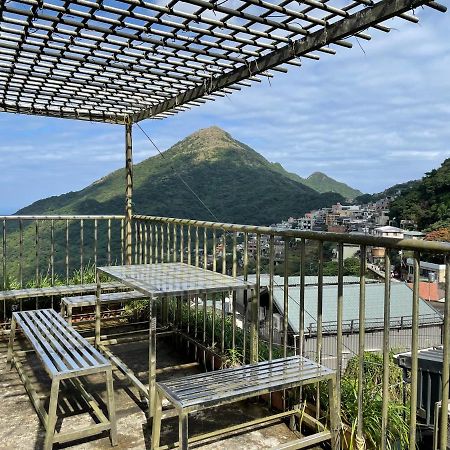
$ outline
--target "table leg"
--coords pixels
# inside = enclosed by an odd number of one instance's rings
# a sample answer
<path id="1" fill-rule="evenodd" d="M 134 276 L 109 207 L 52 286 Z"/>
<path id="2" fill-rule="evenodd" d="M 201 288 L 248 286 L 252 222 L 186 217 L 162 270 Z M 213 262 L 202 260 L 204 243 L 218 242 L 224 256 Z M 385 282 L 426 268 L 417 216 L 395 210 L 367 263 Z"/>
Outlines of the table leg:
<path id="1" fill-rule="evenodd" d="M 9 369 L 11 370 L 13 366 L 14 346 L 15 335 L 16 329 L 16 320 L 14 316 L 14 314 L 11 321 L 11 327 L 10 332 L 8 349 L 7 356 L 7 365 L 9 365 Z"/>
<path id="2" fill-rule="evenodd" d="M 97 269 L 96 274 L 97 289 L 96 292 L 96 298 L 95 321 L 95 344 L 97 347 L 100 343 L 101 337 L 101 323 L 100 319 L 101 309 L 101 288 L 100 275 Z"/>
<path id="3" fill-rule="evenodd" d="M 153 413 L 155 399 L 156 379 L 156 317 L 153 316 L 153 302 L 156 298 L 150 298 L 149 305 L 149 378 L 148 382 L 149 396 L 149 418 L 152 417 Z M 162 302 L 166 301 L 162 298 Z"/>
<path id="4" fill-rule="evenodd" d="M 259 351 L 258 347 L 259 321 L 259 293 L 252 289 L 251 292 L 251 308 L 250 331 L 250 363 L 254 363 L 258 362 L 259 357 L 258 353 Z"/>

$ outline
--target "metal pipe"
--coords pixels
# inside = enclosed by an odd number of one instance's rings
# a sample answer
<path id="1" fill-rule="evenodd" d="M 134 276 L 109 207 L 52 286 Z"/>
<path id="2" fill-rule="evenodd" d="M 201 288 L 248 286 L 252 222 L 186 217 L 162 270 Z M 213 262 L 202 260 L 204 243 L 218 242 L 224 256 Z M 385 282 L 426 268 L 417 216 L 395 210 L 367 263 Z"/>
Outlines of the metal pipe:
<path id="1" fill-rule="evenodd" d="M 268 227 L 232 224 L 195 220 L 171 218 L 153 216 L 135 215 L 135 219 L 144 219 L 159 222 L 172 222 L 195 226 L 205 226 L 212 229 L 219 229 L 227 231 L 247 232 L 250 233 L 273 235 L 285 238 L 293 238 L 319 241 L 383 247 L 394 249 L 398 249 L 424 251 L 431 251 L 450 254 L 450 243 L 434 241 L 425 241 L 409 239 L 386 238 L 367 235 L 351 235 L 344 233 L 338 233 L 311 231 L 294 229 L 284 230 L 278 230 Z"/>
<path id="2" fill-rule="evenodd" d="M 305 253 L 306 247 L 306 243 L 305 239 L 302 239 L 300 245 L 300 287 L 299 310 L 299 355 L 303 356 L 304 352 L 304 332 L 305 328 L 304 324 L 305 320 L 305 268 L 306 258 Z"/>
<path id="3" fill-rule="evenodd" d="M 316 336 L 316 360 L 320 365 L 322 362 L 322 353 L 323 337 L 322 333 L 323 321 L 323 269 L 324 259 L 323 242 L 319 242 L 318 255 L 319 266 L 318 269 L 318 288 L 317 311 L 317 323 L 316 327 L 317 331 Z M 320 382 L 316 386 L 316 419 L 320 419 Z"/>
<path id="4" fill-rule="evenodd" d="M 125 192 L 125 261 L 127 265 L 132 264 L 132 212 L 133 190 L 133 172 L 132 127 L 132 123 L 128 120 L 125 125 L 125 181 L 126 185 Z"/>
<path id="5" fill-rule="evenodd" d="M 419 303 L 420 263 L 420 253 L 415 251 L 413 259 L 414 278 L 413 285 L 412 325 L 411 361 L 411 387 L 410 410 L 410 421 L 409 444 L 410 450 L 416 450 L 416 424 L 418 388 L 418 335 L 419 313 Z"/>
<path id="6" fill-rule="evenodd" d="M 360 246 L 360 276 L 359 289 L 359 327 L 358 358 L 358 379 L 357 400 L 358 404 L 357 425 L 357 442 L 364 442 L 364 415 L 363 417 L 364 409 L 364 363 L 365 357 L 364 353 L 365 349 L 365 295 L 366 297 L 365 286 L 366 260 L 366 246 Z"/>
<path id="7" fill-rule="evenodd" d="M 446 261 L 445 292 L 444 321 L 443 344 L 443 357 L 442 380 L 442 394 L 441 409 L 442 411 L 440 423 L 440 436 L 441 448 L 446 447 L 448 435 L 448 414 L 447 414 L 449 402 L 450 365 L 450 259 L 447 254 Z"/>
<path id="8" fill-rule="evenodd" d="M 339 420 L 340 422 L 341 398 L 341 382 L 343 363 L 342 357 L 343 347 L 343 329 L 342 325 L 343 315 L 343 250 L 343 244 L 339 242 L 338 247 L 338 281 L 337 304 L 337 356 L 336 379 L 337 401 L 337 408 L 339 416 Z"/>
<path id="9" fill-rule="evenodd" d="M 272 234 L 269 239 L 269 294 L 268 317 L 266 323 L 268 322 L 269 342 L 269 353 L 268 358 L 270 362 L 272 360 L 273 344 L 273 300 L 274 278 L 274 237 Z"/>
<path id="10" fill-rule="evenodd" d="M 381 450 L 387 450 L 387 437 L 388 416 L 389 398 L 389 387 L 390 365 L 390 300 L 391 280 L 390 276 L 391 270 L 391 263 L 388 251 L 385 251 L 385 280 L 384 303 L 384 319 L 383 342 L 383 369 L 382 400 L 382 416 L 381 439 Z"/>

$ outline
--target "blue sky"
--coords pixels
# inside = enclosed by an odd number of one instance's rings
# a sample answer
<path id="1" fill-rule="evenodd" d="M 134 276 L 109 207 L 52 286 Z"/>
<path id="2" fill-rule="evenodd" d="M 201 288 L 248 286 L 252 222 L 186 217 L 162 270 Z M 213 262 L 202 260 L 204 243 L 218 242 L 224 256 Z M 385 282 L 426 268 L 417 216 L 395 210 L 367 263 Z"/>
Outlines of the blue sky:
<path id="1" fill-rule="evenodd" d="M 419 26 L 399 20 L 389 22 L 394 29 L 388 34 L 372 31 L 373 41 L 354 41 L 354 49 L 337 48 L 337 56 L 323 55 L 320 62 L 303 60 L 303 67 L 291 69 L 287 75 L 277 74 L 270 84 L 265 80 L 253 87 L 166 120 L 140 122 L 161 149 L 166 149 L 187 135 L 201 128 L 218 125 L 274 162 L 279 162 L 288 170 L 306 176 L 315 171 L 322 171 L 365 192 L 377 192 L 396 183 L 422 177 L 425 172 L 437 167 L 450 155 L 450 15 L 420 9 L 415 12 L 421 19 Z M 0 214 L 8 214 L 40 198 L 80 189 L 113 170 L 123 166 L 123 127 L 119 126 L 0 113 L 0 163 L 3 171 L 0 180 Z M 138 128 L 134 130 L 134 154 L 136 163 L 156 153 Z"/>

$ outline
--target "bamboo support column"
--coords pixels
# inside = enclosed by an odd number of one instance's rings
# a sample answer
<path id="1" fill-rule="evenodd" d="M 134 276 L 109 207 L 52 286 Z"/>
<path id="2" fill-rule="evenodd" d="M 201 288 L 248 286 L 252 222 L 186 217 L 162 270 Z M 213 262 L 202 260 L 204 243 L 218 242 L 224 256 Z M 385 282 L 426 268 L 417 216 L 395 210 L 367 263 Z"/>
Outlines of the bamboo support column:
<path id="1" fill-rule="evenodd" d="M 133 169 L 132 146 L 132 122 L 127 122 L 125 126 L 125 142 L 126 162 L 125 171 L 126 181 L 125 204 L 125 264 L 132 264 L 132 207 L 133 185 Z"/>

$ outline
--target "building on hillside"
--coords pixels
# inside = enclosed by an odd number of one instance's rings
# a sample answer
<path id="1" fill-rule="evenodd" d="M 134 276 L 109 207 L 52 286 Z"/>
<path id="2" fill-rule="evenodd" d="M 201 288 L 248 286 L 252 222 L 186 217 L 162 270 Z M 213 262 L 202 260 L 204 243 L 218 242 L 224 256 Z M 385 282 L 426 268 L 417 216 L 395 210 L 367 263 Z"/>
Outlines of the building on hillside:
<path id="1" fill-rule="evenodd" d="M 399 351 L 410 351 L 412 337 L 412 290 L 404 283 L 393 283 L 391 287 L 390 330 L 390 347 Z M 384 317 L 384 283 L 368 283 L 366 287 L 366 298 L 365 345 L 366 351 L 381 352 L 383 343 Z M 343 323 L 344 363 L 358 353 L 359 325 L 359 284 L 344 284 Z M 330 367 L 335 367 L 336 359 L 337 311 L 337 300 L 338 288 L 336 284 L 323 286 L 323 311 L 322 315 L 323 329 L 323 361 Z M 427 302 L 420 300 L 419 307 L 419 349 L 441 344 L 443 317 Z M 318 285 L 308 285 L 305 289 L 305 304 L 304 323 L 305 337 L 303 345 L 305 356 L 315 359 L 317 340 L 317 313 Z M 299 287 L 294 286 L 288 288 L 288 332 L 289 346 L 298 347 L 299 321 L 299 307 L 300 291 Z M 283 343 L 284 286 L 275 286 L 273 292 L 274 320 L 275 327 L 274 342 Z M 267 308 L 267 303 L 261 297 L 261 306 Z M 263 331 L 267 329 L 267 317 L 262 326 Z"/>
<path id="2" fill-rule="evenodd" d="M 392 226 L 381 226 L 383 227 L 378 227 L 374 229 L 374 235 L 378 237 L 403 239 L 405 230 Z"/>
<path id="3" fill-rule="evenodd" d="M 416 231 L 404 230 L 404 239 L 423 240 L 425 236 L 425 234 L 419 231 Z"/>
<path id="4" fill-rule="evenodd" d="M 390 226 L 383 226 L 381 227 L 375 227 L 373 234 L 378 237 L 387 238 L 404 239 L 404 230 L 396 227 Z M 378 264 L 383 262 L 385 255 L 385 247 L 370 247 L 368 258 L 370 263 Z"/>
<path id="5" fill-rule="evenodd" d="M 431 263 L 424 261 L 420 261 L 420 277 L 428 281 L 432 276 L 437 283 L 445 283 L 446 265 L 444 264 Z M 406 262 L 407 270 L 407 281 L 413 282 L 414 262 L 413 258 L 407 258 Z"/>

